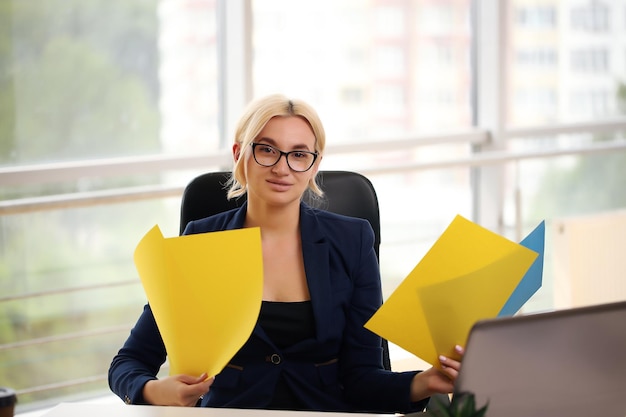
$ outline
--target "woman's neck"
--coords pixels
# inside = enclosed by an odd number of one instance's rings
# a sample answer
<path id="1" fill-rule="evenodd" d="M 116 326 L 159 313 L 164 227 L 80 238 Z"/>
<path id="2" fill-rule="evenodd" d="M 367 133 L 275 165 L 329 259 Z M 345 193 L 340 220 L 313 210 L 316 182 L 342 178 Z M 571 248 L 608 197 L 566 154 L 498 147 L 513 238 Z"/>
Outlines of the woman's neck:
<path id="1" fill-rule="evenodd" d="M 263 234 L 282 235 L 292 233 L 298 229 L 300 213 L 300 206 L 299 201 L 293 204 L 282 206 L 271 206 L 264 204 L 259 204 L 249 201 L 247 211 L 245 223 L 245 227 L 260 227 Z"/>

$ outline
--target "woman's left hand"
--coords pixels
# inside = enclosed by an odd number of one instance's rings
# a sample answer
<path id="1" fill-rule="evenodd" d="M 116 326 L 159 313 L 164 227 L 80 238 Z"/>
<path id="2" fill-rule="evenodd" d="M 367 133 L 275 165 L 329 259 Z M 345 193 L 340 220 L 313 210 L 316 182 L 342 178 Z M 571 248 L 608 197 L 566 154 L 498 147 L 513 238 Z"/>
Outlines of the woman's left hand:
<path id="1" fill-rule="evenodd" d="M 465 352 L 463 347 L 457 345 L 455 347 L 455 351 L 459 356 L 459 360 L 452 359 L 441 354 L 439 358 L 441 367 L 440 371 L 450 379 L 453 384 L 456 381 L 461 367 L 461 361 L 463 356 Z"/>
<path id="2" fill-rule="evenodd" d="M 445 394 L 452 393 L 454 389 L 454 384 L 458 376 L 461 366 L 461 362 L 464 352 L 464 348 L 460 346 L 455 346 L 455 352 L 460 356 L 461 360 L 456 360 L 442 355 L 439 358 L 441 367 L 433 367 L 425 371 L 416 374 L 411 385 L 411 401 L 418 401 L 426 398 L 438 393 Z"/>

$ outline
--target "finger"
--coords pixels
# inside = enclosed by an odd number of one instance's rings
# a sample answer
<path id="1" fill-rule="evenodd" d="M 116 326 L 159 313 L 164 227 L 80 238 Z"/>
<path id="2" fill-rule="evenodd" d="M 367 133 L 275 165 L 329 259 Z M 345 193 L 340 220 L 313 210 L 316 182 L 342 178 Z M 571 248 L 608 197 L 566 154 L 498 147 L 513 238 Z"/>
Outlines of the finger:
<path id="1" fill-rule="evenodd" d="M 461 356 L 462 358 L 465 353 L 465 351 L 464 347 L 460 346 L 461 345 L 456 345 L 455 348 L 455 352 Z"/>
<path id="2" fill-rule="evenodd" d="M 199 388 L 201 389 L 203 394 L 209 391 L 209 390 L 215 379 L 215 377 L 211 377 L 203 381 L 199 384 Z"/>
<path id="3" fill-rule="evenodd" d="M 442 366 L 443 367 L 450 369 L 452 369 L 458 372 L 459 371 L 461 366 L 461 362 L 455 360 L 445 356 L 441 355 L 440 355 L 439 359 Z"/>
<path id="4" fill-rule="evenodd" d="M 446 376 L 453 381 L 455 381 L 457 378 L 459 374 L 459 371 L 456 369 L 449 367 L 445 367 L 442 369 Z"/>
<path id="5" fill-rule="evenodd" d="M 198 397 L 203 395 L 208 392 L 215 379 L 214 377 L 207 379 L 196 384 L 190 385 L 188 387 L 188 391 L 189 395 L 197 396 Z"/>
<path id="6" fill-rule="evenodd" d="M 204 381 L 208 378 L 208 374 L 205 372 L 198 376 L 197 381 L 199 383 Z"/>
<path id="7" fill-rule="evenodd" d="M 177 376 L 177 379 L 182 382 L 189 385 L 194 385 L 204 381 L 206 378 L 207 380 L 207 375 L 208 374 L 204 373 L 199 376 L 195 377 L 195 376 L 186 375 L 182 374 Z"/>

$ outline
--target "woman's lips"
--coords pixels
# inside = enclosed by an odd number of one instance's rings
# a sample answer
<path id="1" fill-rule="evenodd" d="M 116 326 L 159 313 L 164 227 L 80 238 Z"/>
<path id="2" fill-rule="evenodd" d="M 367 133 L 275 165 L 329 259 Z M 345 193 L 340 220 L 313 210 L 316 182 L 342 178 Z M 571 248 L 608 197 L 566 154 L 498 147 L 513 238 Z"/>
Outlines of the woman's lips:
<path id="1" fill-rule="evenodd" d="M 289 189 L 291 187 L 290 183 L 280 181 L 268 180 L 268 182 L 273 189 L 281 191 L 285 191 Z"/>

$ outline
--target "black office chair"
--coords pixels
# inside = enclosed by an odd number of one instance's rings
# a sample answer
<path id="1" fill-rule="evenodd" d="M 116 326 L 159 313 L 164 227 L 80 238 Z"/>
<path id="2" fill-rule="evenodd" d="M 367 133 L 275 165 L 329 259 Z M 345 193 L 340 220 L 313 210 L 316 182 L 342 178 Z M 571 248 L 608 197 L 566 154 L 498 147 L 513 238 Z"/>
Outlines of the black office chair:
<path id="1" fill-rule="evenodd" d="M 321 200 L 305 193 L 305 201 L 315 207 L 336 213 L 365 219 L 369 221 L 374 231 L 375 237 L 374 247 L 377 257 L 379 256 L 380 236 L 380 223 L 378 199 L 372 183 L 365 177 L 358 173 L 343 171 L 319 171 L 318 176 L 318 183 L 324 192 L 324 196 Z M 210 216 L 242 205 L 246 200 L 245 195 L 237 199 L 227 200 L 226 195 L 226 184 L 230 176 L 229 172 L 213 172 L 200 175 L 191 181 L 184 190 L 181 205 L 180 234 L 182 234 L 188 222 Z M 387 340 L 383 339 L 383 364 L 386 369 L 391 369 Z"/>

